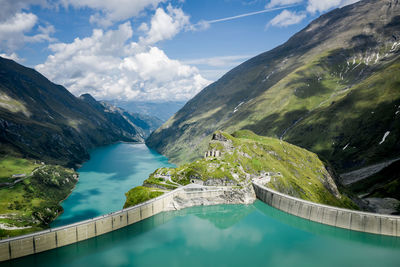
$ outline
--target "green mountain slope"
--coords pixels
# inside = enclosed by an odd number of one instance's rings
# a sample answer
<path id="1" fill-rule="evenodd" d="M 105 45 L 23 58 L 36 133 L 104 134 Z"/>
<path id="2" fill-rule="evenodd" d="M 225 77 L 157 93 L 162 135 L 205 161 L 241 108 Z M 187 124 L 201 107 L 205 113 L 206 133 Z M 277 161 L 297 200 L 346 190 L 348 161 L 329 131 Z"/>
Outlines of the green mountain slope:
<path id="1" fill-rule="evenodd" d="M 60 204 L 71 192 L 78 180 L 78 174 L 72 169 L 65 167 L 75 167 L 89 158 L 89 149 L 119 141 L 141 142 L 160 122 L 152 117 L 129 113 L 113 106 L 98 102 L 94 98 L 87 94 L 78 98 L 72 95 L 63 87 L 52 83 L 36 71 L 22 66 L 12 61 L 0 57 L 0 237 L 13 236 L 45 229 L 63 210 Z"/>
<path id="2" fill-rule="evenodd" d="M 175 168 L 161 168 L 155 171 L 141 186 L 133 189 L 126 194 L 127 199 L 125 207 L 134 205 L 150 198 L 150 193 L 157 197 L 163 191 L 174 189 L 178 186 L 194 183 L 210 186 L 217 185 L 232 186 L 232 188 L 242 188 L 250 186 L 253 179 L 283 193 L 302 199 L 335 206 L 352 208 L 356 206 L 345 196 L 340 194 L 332 177 L 316 154 L 281 140 L 274 138 L 259 136 L 248 130 L 236 131 L 233 135 L 218 131 L 214 135 L 208 146 L 208 152 L 214 152 L 213 156 L 208 153 L 205 157 Z M 147 198 L 143 197 L 146 193 Z"/>
<path id="3" fill-rule="evenodd" d="M 60 204 L 70 194 L 78 180 L 78 174 L 74 170 L 54 165 L 40 165 L 39 167 L 33 162 L 26 161 L 24 162 L 19 162 L 18 166 L 14 166 L 14 170 L 20 172 L 25 171 L 26 176 L 18 182 L 19 179 L 10 179 L 9 182 L 16 182 L 11 186 L 2 186 L 5 184 L 0 184 L 0 238 L 19 235 L 33 232 L 45 229 L 49 227 L 50 222 L 64 211 Z M 10 161 L 20 161 L 20 159 L 9 157 L 5 160 L 0 158 L 0 169 L 9 166 Z M 28 167 L 37 167 L 32 171 L 26 171 Z"/>
<path id="4" fill-rule="evenodd" d="M 396 110 L 400 102 L 399 78 L 400 20 L 400 4 L 396 1 L 367 0 L 329 12 L 317 19 L 282 45 L 247 61 L 229 72 L 220 79 L 203 90 L 147 139 L 147 144 L 179 163 L 190 161 L 199 156 L 206 149 L 208 136 L 215 130 L 222 129 L 231 132 L 240 129 L 249 129 L 258 134 L 280 138 L 314 151 L 332 163 L 336 170 L 342 172 L 398 156 L 399 146 L 397 140 L 399 135 Z M 386 131 L 391 131 L 385 142 L 379 145 Z M 349 143 L 348 148 L 343 149 Z"/>
<path id="5" fill-rule="evenodd" d="M 215 130 L 222 130 L 232 133 L 241 129 L 248 129 L 260 135 L 279 138 L 314 152 L 331 165 L 336 173 L 345 173 L 374 164 L 391 160 L 399 157 L 400 151 L 400 64 L 400 2 L 396 0 L 365 0 L 330 12 L 321 16 L 282 45 L 272 50 L 259 55 L 233 69 L 216 82 L 204 89 L 148 138 L 146 143 L 178 164 L 189 162 L 200 157 L 207 148 L 208 139 Z"/>
<path id="6" fill-rule="evenodd" d="M 143 141 L 144 131 L 118 112 L 105 107 L 87 94 L 81 98 L 76 98 L 63 87 L 52 83 L 35 70 L 24 67 L 10 60 L 0 58 L 0 154 L 39 159 L 47 162 L 69 166 L 74 166 L 89 158 L 88 150 L 97 146 L 108 144 L 118 141 Z"/>

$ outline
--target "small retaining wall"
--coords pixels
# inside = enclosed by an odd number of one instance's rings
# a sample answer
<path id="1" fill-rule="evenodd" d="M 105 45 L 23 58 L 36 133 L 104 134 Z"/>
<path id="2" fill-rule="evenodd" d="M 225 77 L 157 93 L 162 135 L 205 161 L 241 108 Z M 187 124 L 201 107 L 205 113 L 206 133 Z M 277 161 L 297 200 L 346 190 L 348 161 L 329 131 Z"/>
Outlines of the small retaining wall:
<path id="1" fill-rule="evenodd" d="M 318 204 L 289 196 L 273 190 L 259 184 L 253 182 L 253 186 L 257 197 L 264 202 L 273 207 L 288 213 L 305 219 L 324 224 L 341 228 L 370 233 L 400 237 L 400 216 L 383 215 L 379 214 L 343 209 L 331 206 Z"/>

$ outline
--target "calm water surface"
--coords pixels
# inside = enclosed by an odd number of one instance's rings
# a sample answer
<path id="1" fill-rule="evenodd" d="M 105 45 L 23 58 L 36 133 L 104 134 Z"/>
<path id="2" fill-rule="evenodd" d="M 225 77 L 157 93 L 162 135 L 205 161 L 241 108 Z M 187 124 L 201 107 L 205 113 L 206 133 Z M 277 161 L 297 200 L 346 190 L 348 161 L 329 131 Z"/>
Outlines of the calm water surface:
<path id="1" fill-rule="evenodd" d="M 68 246 L 8 262 L 4 266 L 184 266 L 335 266 L 369 266 L 373 267 L 388 266 L 400 266 L 400 238 L 387 237 L 350 231 L 319 224 L 288 215 L 257 200 L 253 205 L 222 205 L 206 207 L 197 207 L 159 214 L 143 221 L 105 235 Z M 119 209 L 124 201 L 123 193 L 129 188 L 140 183 L 154 168 L 168 164 L 165 158 L 150 151 L 146 147 L 120 144 L 93 151 L 91 160 L 80 169 L 81 179 L 77 187 L 81 195 L 74 200 L 69 199 L 64 202 L 66 210 L 65 217 L 60 219 L 65 221 L 83 217 L 87 211 L 97 214 Z M 126 188 L 119 188 L 119 183 Z M 85 176 L 89 181 L 84 181 Z"/>
<path id="2" fill-rule="evenodd" d="M 99 148 L 92 151 L 90 160 L 84 163 L 82 167 L 78 170 L 79 174 L 79 181 L 71 195 L 61 204 L 65 212 L 52 223 L 52 227 L 60 226 L 91 218 L 122 209 L 125 202 L 125 193 L 130 189 L 141 184 L 156 169 L 162 167 L 175 167 L 169 163 L 167 158 L 150 149 L 144 144 L 140 144 L 119 143 L 112 145 Z"/>

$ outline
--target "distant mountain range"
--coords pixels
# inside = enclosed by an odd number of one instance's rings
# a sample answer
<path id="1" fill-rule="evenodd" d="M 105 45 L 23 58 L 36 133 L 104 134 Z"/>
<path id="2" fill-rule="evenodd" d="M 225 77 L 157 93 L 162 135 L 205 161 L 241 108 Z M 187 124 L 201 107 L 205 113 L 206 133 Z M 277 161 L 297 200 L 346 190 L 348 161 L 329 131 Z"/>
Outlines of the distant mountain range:
<path id="1" fill-rule="evenodd" d="M 88 151 L 94 147 L 108 144 L 119 141 L 143 142 L 150 132 L 160 125 L 161 121 L 153 117 L 128 112 L 105 103 L 98 102 L 88 94 L 83 95 L 78 99 L 62 86 L 54 84 L 36 71 L 18 64 L 11 60 L 0 58 L 0 154 L 39 159 L 51 163 L 72 166 L 81 163 L 89 157 Z"/>
<path id="2" fill-rule="evenodd" d="M 249 129 L 260 135 L 279 138 L 317 153 L 321 158 L 330 163 L 335 172 L 341 174 L 360 169 L 374 164 L 383 163 L 400 157 L 400 2 L 396 0 L 365 0 L 332 11 L 321 16 L 282 45 L 272 50 L 259 55 L 234 68 L 217 81 L 204 89 L 148 138 L 146 143 L 176 163 L 185 163 L 200 157 L 206 149 L 211 135 L 215 130 L 223 130 L 231 133 L 241 129 Z M 384 188 L 386 193 L 381 192 L 380 197 L 388 195 L 388 187 L 393 191 L 391 195 L 400 194 L 400 169 L 393 170 L 393 162 L 389 176 L 380 175 L 374 178 L 375 191 Z M 361 188 L 358 193 L 372 194 L 372 186 Z M 380 169 L 376 169 L 368 174 L 372 178 Z"/>
<path id="3" fill-rule="evenodd" d="M 180 109 L 181 109 L 187 101 L 169 101 L 159 102 L 133 101 L 113 100 L 108 101 L 103 101 L 112 105 L 120 107 L 130 112 L 137 113 L 150 116 L 159 118 L 164 122 L 168 120 L 172 116 Z"/>

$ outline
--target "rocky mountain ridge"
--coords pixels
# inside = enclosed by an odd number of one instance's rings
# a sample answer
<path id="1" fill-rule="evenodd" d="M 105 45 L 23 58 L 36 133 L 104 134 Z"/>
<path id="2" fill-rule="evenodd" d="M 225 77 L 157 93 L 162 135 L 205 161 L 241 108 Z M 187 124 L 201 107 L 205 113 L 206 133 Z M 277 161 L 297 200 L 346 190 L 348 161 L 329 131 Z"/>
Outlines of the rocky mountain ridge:
<path id="1" fill-rule="evenodd" d="M 232 133 L 241 129 L 248 129 L 260 135 L 278 138 L 307 149 L 318 154 L 320 158 L 330 165 L 338 178 L 340 174 L 396 159 L 400 156 L 400 89 L 400 2 L 396 0 L 365 0 L 328 12 L 312 22 L 304 29 L 276 48 L 252 58 L 230 71 L 217 81 L 204 89 L 148 138 L 146 143 L 179 165 L 199 158 L 207 148 L 208 139 L 215 130 L 222 130 Z M 399 181 L 400 177 L 393 172 L 389 179 L 376 176 L 370 180 L 384 187 L 389 183 L 395 192 L 400 192 Z M 360 196 L 368 189 L 363 188 Z"/>
<path id="2" fill-rule="evenodd" d="M 0 154 L 43 160 L 50 163 L 73 167 L 81 163 L 89 157 L 88 151 L 94 147 L 113 143 L 118 141 L 137 142 L 143 142 L 145 137 L 157 126 L 158 120 L 154 126 L 151 117 L 128 113 L 120 109 L 98 102 L 89 95 L 84 95 L 80 98 L 75 97 L 63 87 L 52 83 L 36 71 L 18 64 L 11 60 L 0 58 Z"/>

